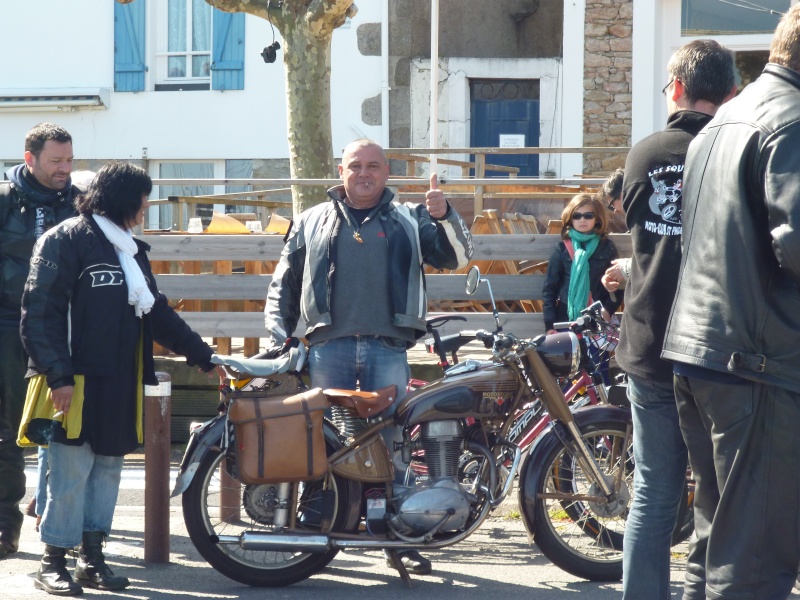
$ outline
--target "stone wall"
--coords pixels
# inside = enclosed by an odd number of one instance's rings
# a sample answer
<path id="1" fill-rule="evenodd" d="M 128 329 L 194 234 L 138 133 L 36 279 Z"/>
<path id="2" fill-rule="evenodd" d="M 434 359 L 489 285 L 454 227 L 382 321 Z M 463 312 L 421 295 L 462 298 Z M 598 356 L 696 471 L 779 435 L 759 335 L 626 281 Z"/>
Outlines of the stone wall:
<path id="1" fill-rule="evenodd" d="M 631 0 L 586 0 L 584 74 L 584 146 L 629 146 L 631 141 L 632 107 L 631 83 L 632 71 L 632 20 L 633 6 Z M 584 156 L 584 173 L 596 175 L 606 174 L 616 168 L 624 166 L 625 153 L 617 154 L 588 154 Z"/>

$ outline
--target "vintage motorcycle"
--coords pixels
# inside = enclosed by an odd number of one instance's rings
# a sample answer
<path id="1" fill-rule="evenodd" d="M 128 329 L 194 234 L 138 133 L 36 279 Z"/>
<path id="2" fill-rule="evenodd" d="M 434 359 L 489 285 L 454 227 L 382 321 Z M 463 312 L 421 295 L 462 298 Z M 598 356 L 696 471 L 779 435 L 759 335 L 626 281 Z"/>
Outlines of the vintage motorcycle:
<path id="1" fill-rule="evenodd" d="M 218 417 L 194 426 L 172 495 L 182 494 L 184 518 L 192 543 L 214 568 L 231 579 L 253 586 L 284 586 L 299 582 L 321 571 L 343 549 L 384 549 L 406 582 L 411 581 L 397 556 L 397 550 L 444 548 L 469 537 L 507 496 L 519 474 L 519 507 L 525 525 L 542 553 L 564 570 L 589 580 L 608 581 L 621 579 L 622 542 L 633 480 L 632 430 L 629 410 L 620 407 L 596 405 L 571 411 L 553 375 L 568 376 L 578 371 L 581 348 L 574 333 L 568 332 L 526 340 L 503 332 L 495 307 L 496 331 L 475 334 L 492 352 L 492 360 L 467 360 L 448 370 L 444 377 L 406 395 L 400 402 L 386 402 L 395 390 L 368 392 L 325 390 L 334 417 L 322 426 L 328 466 L 323 476 L 305 480 L 298 478 L 243 485 L 237 478 L 236 434 L 226 414 L 232 409 L 224 403 Z M 287 374 L 301 369 L 305 349 L 301 346 L 272 361 L 218 356 L 215 361 L 230 368 L 234 390 L 280 391 L 284 396 L 304 390 L 300 380 Z M 551 425 L 533 443 L 523 464 L 520 448 L 507 439 L 519 408 L 539 398 L 551 416 Z M 459 476 L 459 463 L 465 453 L 484 458 L 468 479 Z M 476 267 L 467 274 L 466 293 L 473 294 L 484 280 Z M 408 467 L 404 485 L 393 485 L 397 454 Z M 388 449 L 380 432 L 390 429 L 403 433 Z M 420 476 L 410 466 L 412 461 L 424 460 L 428 471 Z M 236 391 L 227 398 L 238 403 Z"/>

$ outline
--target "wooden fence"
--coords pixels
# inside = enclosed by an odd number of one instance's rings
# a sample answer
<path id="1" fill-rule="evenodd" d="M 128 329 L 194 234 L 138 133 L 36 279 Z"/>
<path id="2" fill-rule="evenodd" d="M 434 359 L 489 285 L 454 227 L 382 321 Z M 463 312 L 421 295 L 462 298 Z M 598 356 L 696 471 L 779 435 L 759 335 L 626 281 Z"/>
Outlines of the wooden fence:
<path id="1" fill-rule="evenodd" d="M 152 246 L 149 256 L 154 263 L 159 287 L 182 312 L 182 317 L 203 336 L 216 338 L 219 352 L 230 353 L 230 338 L 245 338 L 245 354 L 250 355 L 258 351 L 260 338 L 264 337 L 263 303 L 274 266 L 283 247 L 282 236 L 263 234 L 232 235 L 186 234 L 147 234 L 143 239 Z M 486 234 L 473 236 L 475 252 L 473 259 L 488 276 L 495 299 L 507 305 L 515 302 L 541 300 L 545 276 L 541 268 L 528 271 L 518 269 L 519 264 L 530 265 L 547 261 L 560 236 L 552 234 Z M 465 294 L 465 275 L 461 273 L 428 273 L 427 292 L 432 311 L 429 316 L 457 312 L 469 321 L 446 324 L 444 333 L 454 333 L 462 329 L 494 328 L 493 319 L 485 304 L 489 299 L 488 286 L 481 286 L 474 297 Z M 535 312 L 501 312 L 500 316 L 504 329 L 524 338 L 544 332 L 542 314 Z M 630 256 L 630 237 L 624 233 L 611 236 L 622 256 Z M 368 290 L 364 290 L 364 301 L 369 301 Z"/>

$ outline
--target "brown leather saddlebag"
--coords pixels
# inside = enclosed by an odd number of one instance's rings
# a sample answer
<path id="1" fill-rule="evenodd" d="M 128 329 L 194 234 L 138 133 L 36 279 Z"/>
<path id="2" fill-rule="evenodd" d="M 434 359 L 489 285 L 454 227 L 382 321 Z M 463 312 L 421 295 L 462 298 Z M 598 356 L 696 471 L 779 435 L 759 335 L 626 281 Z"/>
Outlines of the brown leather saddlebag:
<path id="1" fill-rule="evenodd" d="M 232 401 L 228 411 L 228 418 L 235 430 L 235 452 L 239 480 L 245 484 L 262 484 L 312 480 L 323 476 L 328 468 L 323 429 L 323 415 L 328 403 L 320 387 L 306 392 L 289 396 L 276 396 L 268 397 L 258 392 L 243 392 L 231 394 Z"/>

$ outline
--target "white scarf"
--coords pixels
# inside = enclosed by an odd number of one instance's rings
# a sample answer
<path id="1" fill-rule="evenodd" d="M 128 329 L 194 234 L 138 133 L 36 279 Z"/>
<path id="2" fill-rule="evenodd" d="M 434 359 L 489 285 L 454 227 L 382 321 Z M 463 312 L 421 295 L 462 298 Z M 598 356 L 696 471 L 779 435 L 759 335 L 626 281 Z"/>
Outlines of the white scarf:
<path id="1" fill-rule="evenodd" d="M 136 316 L 140 317 L 150 311 L 155 300 L 147 285 L 146 280 L 139 265 L 134 258 L 138 248 L 129 230 L 124 230 L 112 221 L 104 216 L 93 214 L 93 218 L 108 239 L 114 246 L 123 271 L 128 289 L 128 302 L 135 307 Z"/>

